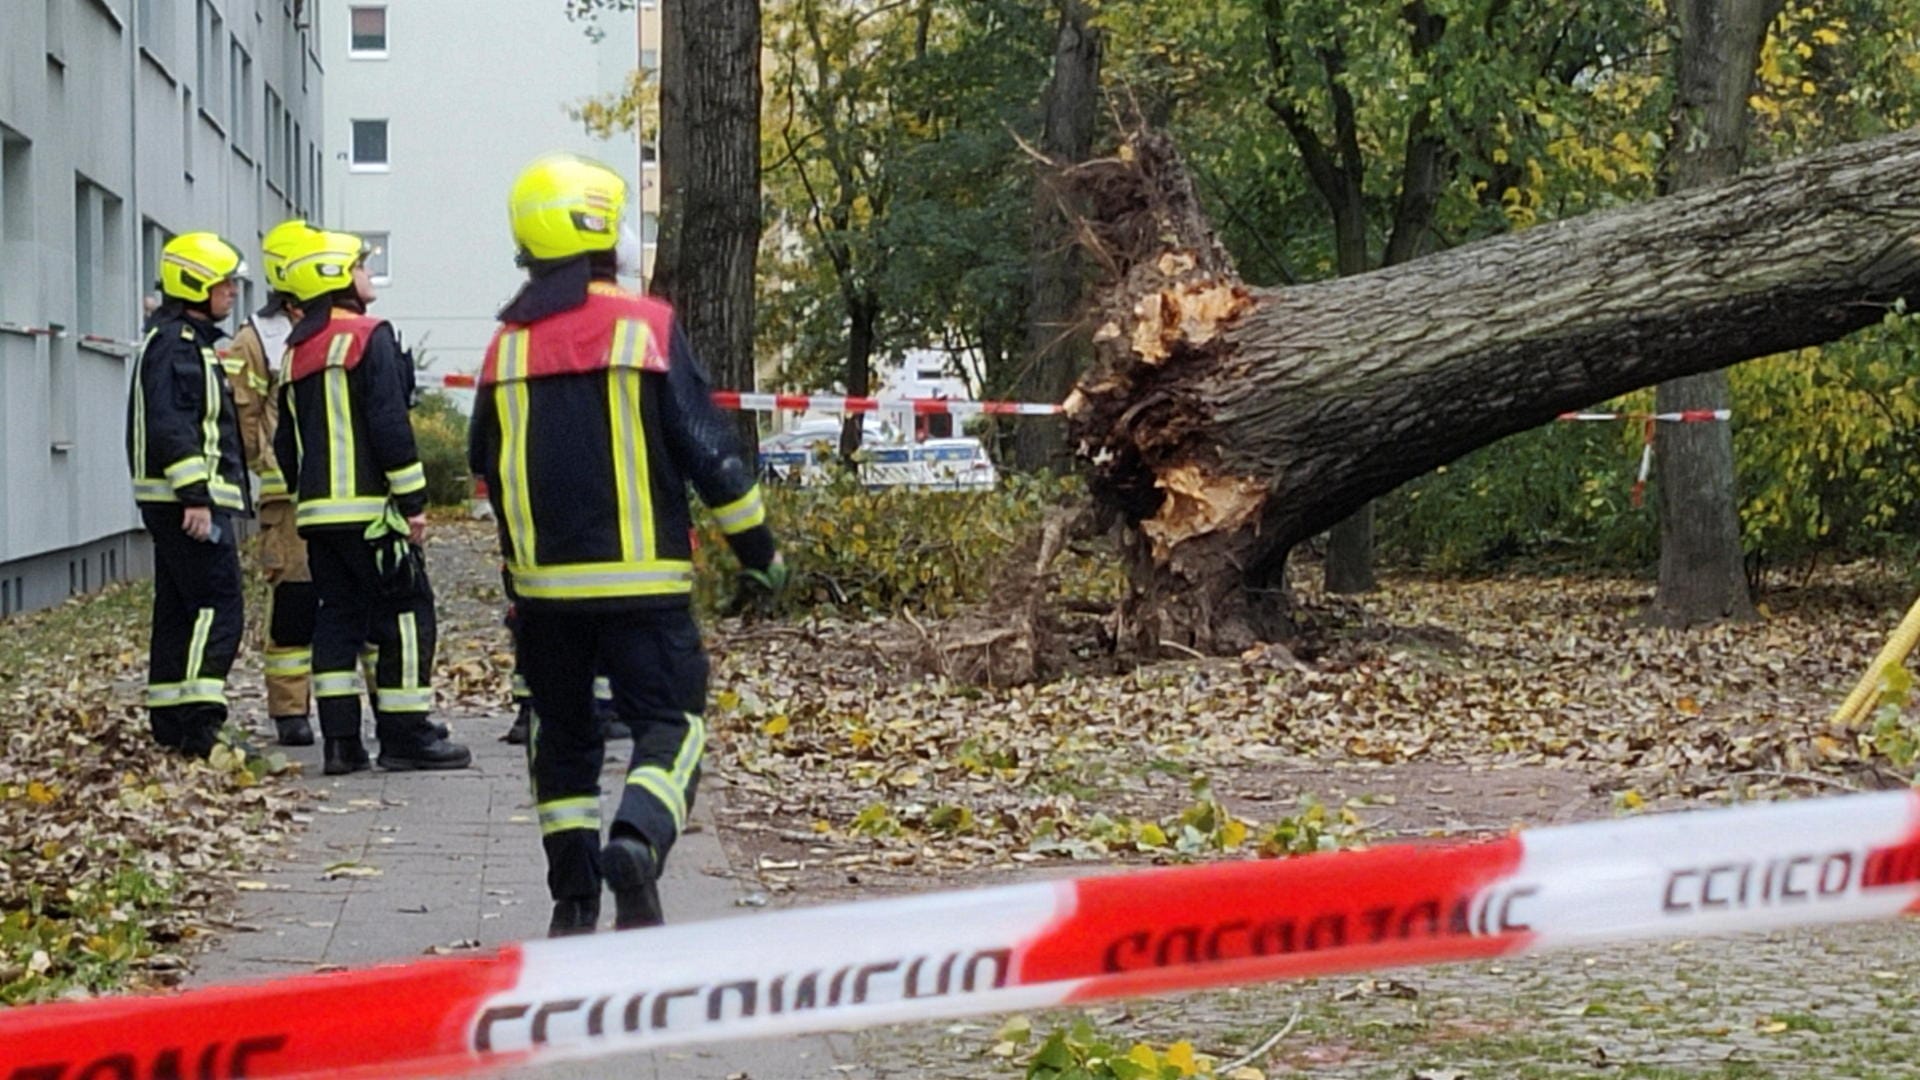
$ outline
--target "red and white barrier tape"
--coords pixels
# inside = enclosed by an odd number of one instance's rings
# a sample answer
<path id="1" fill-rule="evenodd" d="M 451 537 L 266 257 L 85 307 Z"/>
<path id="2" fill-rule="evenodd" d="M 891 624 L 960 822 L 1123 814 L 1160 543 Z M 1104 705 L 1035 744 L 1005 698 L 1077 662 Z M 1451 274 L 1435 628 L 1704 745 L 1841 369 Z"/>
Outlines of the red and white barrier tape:
<path id="1" fill-rule="evenodd" d="M 1630 420 L 1693 423 L 1702 422 L 1731 421 L 1733 413 L 1731 409 L 1708 410 L 1699 409 L 1660 413 L 1618 412 L 1572 412 L 1560 414 L 1557 418 L 1562 421 L 1605 421 Z"/>
<path id="2" fill-rule="evenodd" d="M 880 398 L 837 395 L 773 394 L 723 390 L 712 393 L 714 403 L 727 410 L 767 412 L 782 411 L 837 413 L 875 413 L 895 411 L 924 415 L 1055 415 L 1064 411 L 1061 405 L 995 401 L 980 401 L 928 398 Z M 455 373 L 423 373 L 418 377 L 421 384 L 452 389 L 474 389 L 478 385 L 474 375 Z"/>
<path id="3" fill-rule="evenodd" d="M 1694 423 L 1731 421 L 1733 413 L 1731 409 L 1696 409 L 1662 413 L 1618 412 L 1573 412 L 1561 414 L 1557 419 L 1561 421 L 1610 421 L 1629 420 L 1641 422 L 1643 426 L 1642 449 L 1635 480 L 1632 486 L 1630 500 L 1633 507 L 1638 508 L 1643 505 L 1645 492 L 1651 473 L 1656 423 L 1663 422 Z"/>
<path id="4" fill-rule="evenodd" d="M 1920 793 L 1906 791 L 1636 818 L 1522 832 L 1496 841 L 1446 846 L 1398 846 L 1277 861 L 1247 861 L 829 906 L 596 937 L 530 942 L 483 954 L 165 995 L 0 1010 L 0 1075 L 12 1080 L 168 1075 L 279 1077 L 325 1074 L 423 1076 L 525 1062 L 594 1057 L 702 1041 L 827 1031 L 1381 967 L 1476 959 L 1568 947 L 1890 918 L 1920 906 Z"/>

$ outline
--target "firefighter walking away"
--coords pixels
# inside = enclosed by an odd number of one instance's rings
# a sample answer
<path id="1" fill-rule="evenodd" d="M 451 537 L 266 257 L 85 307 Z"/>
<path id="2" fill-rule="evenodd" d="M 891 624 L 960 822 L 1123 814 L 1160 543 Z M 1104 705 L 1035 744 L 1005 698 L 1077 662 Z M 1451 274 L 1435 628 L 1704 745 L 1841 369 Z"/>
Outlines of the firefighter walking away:
<path id="1" fill-rule="evenodd" d="M 248 482 L 234 404 L 215 345 L 224 334 L 217 324 L 231 312 L 245 265 L 238 250 L 213 233 L 181 234 L 164 245 L 158 270 L 163 301 L 152 314 L 129 393 L 127 448 L 136 502 L 154 545 L 155 574 L 146 701 L 152 734 L 160 745 L 202 758 L 211 754 L 229 714 L 224 686 L 243 631 L 243 604 L 234 519 L 249 513 Z"/>
<path id="2" fill-rule="evenodd" d="M 360 677 L 356 669 L 364 646 L 373 650 L 371 695 L 382 769 L 453 769 L 467 766 L 471 754 L 428 719 L 433 704 L 430 680 L 436 641 L 434 599 L 424 560 L 426 485 L 408 416 L 413 387 L 412 369 L 390 324 L 364 313 L 374 297 L 362 239 L 350 234 L 314 231 L 297 240 L 282 269 L 283 282 L 304 313 L 288 339 L 291 350 L 279 395 L 281 422 L 275 433 L 275 452 L 295 500 L 297 530 L 305 542 L 318 603 L 312 643 L 312 683 L 323 739 L 324 772 L 335 776 L 371 766 L 361 739 Z"/>
<path id="3" fill-rule="evenodd" d="M 603 882 L 614 893 L 616 929 L 663 922 L 656 882 L 693 805 L 704 744 L 708 662 L 689 606 L 693 580 L 687 483 L 713 511 L 743 566 L 742 588 L 771 595 L 786 579 L 756 486 L 731 425 L 712 403 L 707 382 L 667 303 L 622 291 L 615 277 L 638 269 L 641 244 L 624 217 L 629 189 L 616 172 L 584 159 L 556 154 L 524 169 L 509 195 L 512 233 L 529 280 L 504 311 L 486 356 L 471 429 L 470 466 L 488 484 L 517 618 L 517 661 L 533 696 L 529 758 L 554 907 L 550 936 L 591 932 L 597 926 Z M 602 844 L 599 781 L 605 745 L 594 710 L 595 669 L 608 676 L 618 714 L 632 726 L 632 755 L 609 833 Z"/>

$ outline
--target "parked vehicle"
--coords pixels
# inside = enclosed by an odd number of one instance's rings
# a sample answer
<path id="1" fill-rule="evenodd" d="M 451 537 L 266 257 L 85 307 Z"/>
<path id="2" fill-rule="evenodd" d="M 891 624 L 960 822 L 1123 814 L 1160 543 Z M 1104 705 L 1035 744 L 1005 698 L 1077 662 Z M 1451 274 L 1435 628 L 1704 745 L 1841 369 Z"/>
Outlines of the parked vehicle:
<path id="1" fill-rule="evenodd" d="M 888 426 L 873 417 L 867 417 L 861 477 L 870 488 L 902 486 L 919 489 L 990 490 L 998 484 L 998 473 L 980 440 L 970 437 L 936 438 L 913 444 L 903 442 Z M 823 481 L 826 464 L 837 451 L 840 428 L 838 419 L 812 419 L 762 440 L 759 447 L 762 471 L 768 480 L 807 486 Z"/>

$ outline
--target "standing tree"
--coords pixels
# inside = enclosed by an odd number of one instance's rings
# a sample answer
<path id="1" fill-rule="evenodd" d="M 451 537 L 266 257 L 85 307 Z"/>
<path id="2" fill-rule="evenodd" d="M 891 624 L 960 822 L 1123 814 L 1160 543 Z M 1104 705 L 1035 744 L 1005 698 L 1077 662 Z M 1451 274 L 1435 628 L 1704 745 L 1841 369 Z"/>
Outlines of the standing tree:
<path id="1" fill-rule="evenodd" d="M 1727 618 L 1752 618 L 1753 612 L 1746 581 L 1730 425 L 1722 423 L 1662 425 L 1656 459 L 1656 489 L 1660 536 L 1659 585 L 1653 616 L 1666 624 L 1681 626 Z M 1675 7 L 1678 36 L 1671 131 L 1662 179 L 1663 191 L 1683 192 L 1732 177 L 1740 170 L 1749 144 L 1749 104 L 1762 45 L 1783 0 L 1679 0 Z M 1654 395 L 1656 412 L 1730 409 L 1733 400 L 1726 371 L 1715 370 L 1661 382 Z"/>
<path id="2" fill-rule="evenodd" d="M 1077 330 L 1085 300 L 1086 277 L 1072 225 L 1072 208 L 1063 204 L 1064 189 L 1044 174 L 1035 180 L 1031 234 L 1031 293 L 1026 344 L 1027 362 L 1019 392 L 1024 401 L 1058 402 L 1066 396 L 1084 363 L 1086 354 L 1084 335 Z M 1058 13 L 1051 78 L 1042 96 L 1043 129 L 1039 148 L 1052 165 L 1070 165 L 1085 161 L 1091 152 L 1096 121 L 1102 45 L 1091 24 L 1093 12 L 1086 0 L 1057 0 Z M 1030 470 L 1061 464 L 1066 449 L 1063 429 L 1058 424 L 1029 422 L 1016 431 L 1016 463 Z"/>
<path id="3" fill-rule="evenodd" d="M 645 138 L 654 115 L 658 118 L 661 151 L 662 217 L 651 288 L 674 304 L 677 317 L 719 386 L 753 387 L 756 261 L 761 230 L 759 148 L 761 38 L 759 0 L 666 0 L 663 8 L 662 79 L 657 92 L 643 72 L 635 72 L 624 99 L 586 103 L 575 114 L 600 135 L 625 127 Z M 602 12 L 633 12 L 635 0 L 567 0 L 569 15 L 594 21 Z M 749 455 L 757 446 L 757 425 L 751 412 L 736 418 Z M 656 92 L 660 104 L 656 114 L 649 105 Z"/>

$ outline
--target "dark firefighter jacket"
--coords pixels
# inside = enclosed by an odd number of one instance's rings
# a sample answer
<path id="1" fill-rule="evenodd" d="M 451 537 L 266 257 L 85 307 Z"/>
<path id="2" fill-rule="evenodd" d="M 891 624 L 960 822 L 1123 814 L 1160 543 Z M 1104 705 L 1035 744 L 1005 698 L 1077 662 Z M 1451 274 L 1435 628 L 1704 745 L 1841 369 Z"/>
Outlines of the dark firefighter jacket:
<path id="1" fill-rule="evenodd" d="M 474 472 L 485 479 L 501 532 L 511 588 L 518 602 L 533 606 L 567 604 L 614 610 L 685 605 L 692 588 L 689 481 L 709 508 L 744 566 L 763 570 L 773 559 L 774 544 L 755 479 L 739 450 L 733 427 L 712 402 L 706 378 L 667 304 L 596 281 L 579 307 L 526 324 L 503 323 L 488 349 L 471 427 L 469 459 Z"/>
<path id="2" fill-rule="evenodd" d="M 288 340 L 291 350 L 286 377 L 280 391 L 280 422 L 274 434 L 275 454 L 296 501 L 296 523 L 299 531 L 358 529 L 383 516 L 390 500 L 405 517 L 424 511 L 427 487 L 408 415 L 413 385 L 412 369 L 389 323 L 336 307 L 324 324 L 303 323 Z"/>
<path id="3" fill-rule="evenodd" d="M 235 407 L 222 364 L 213 344 L 223 335 L 217 326 L 191 317 L 162 317 L 150 325 L 130 388 L 126 446 L 138 504 L 204 506 L 240 513 L 249 510 L 248 480 Z"/>

